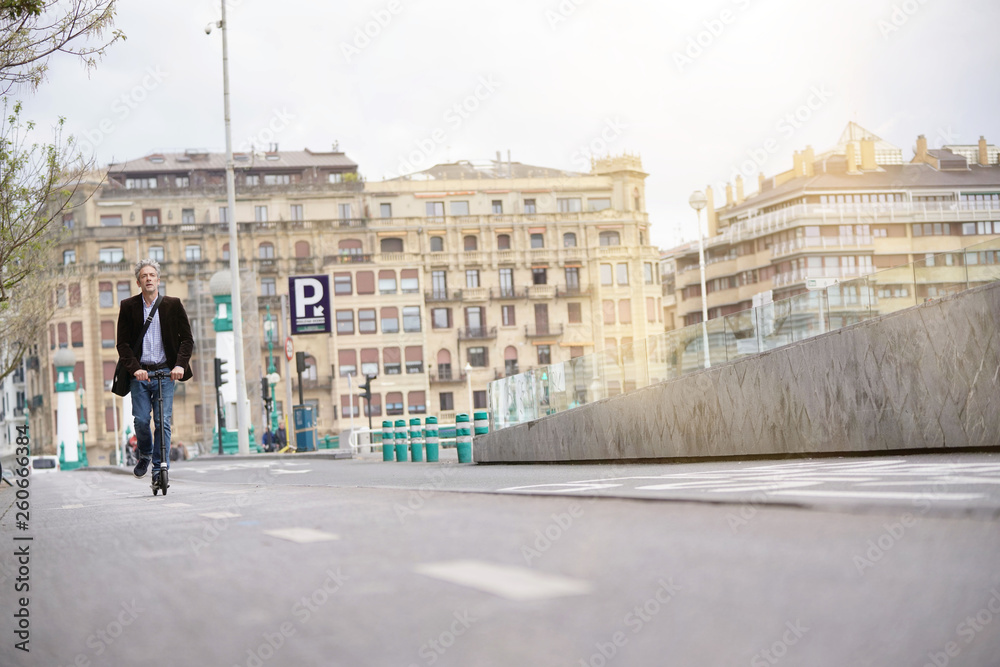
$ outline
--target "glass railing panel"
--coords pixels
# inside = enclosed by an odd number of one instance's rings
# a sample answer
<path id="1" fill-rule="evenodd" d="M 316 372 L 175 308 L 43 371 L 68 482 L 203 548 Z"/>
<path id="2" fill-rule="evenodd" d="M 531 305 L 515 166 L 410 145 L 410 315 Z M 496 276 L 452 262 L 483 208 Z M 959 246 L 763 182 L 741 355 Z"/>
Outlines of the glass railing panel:
<path id="1" fill-rule="evenodd" d="M 867 277 L 871 287 L 873 300 L 872 311 L 873 317 L 894 312 L 917 305 L 912 264 L 904 265 L 879 271 Z"/>
<path id="2" fill-rule="evenodd" d="M 757 320 L 754 309 L 749 309 L 724 317 L 727 345 L 727 356 L 730 361 L 761 352 L 758 336 Z"/>
<path id="3" fill-rule="evenodd" d="M 824 290 L 814 292 L 822 297 L 824 310 L 821 330 L 816 333 L 834 330 L 861 322 L 871 318 L 877 314 L 877 303 L 871 283 L 867 277 L 863 277 L 831 285 Z"/>
<path id="4" fill-rule="evenodd" d="M 968 279 L 965 264 L 965 252 L 949 252 L 945 253 L 927 254 L 924 258 L 913 262 L 914 288 L 917 302 L 921 303 L 957 293 L 967 289 Z"/>
<path id="5" fill-rule="evenodd" d="M 1000 237 L 967 247 L 964 253 L 964 262 L 967 269 L 967 275 L 970 288 L 1000 279 Z M 994 225 L 1000 225 L 1000 222 L 994 222 Z"/>

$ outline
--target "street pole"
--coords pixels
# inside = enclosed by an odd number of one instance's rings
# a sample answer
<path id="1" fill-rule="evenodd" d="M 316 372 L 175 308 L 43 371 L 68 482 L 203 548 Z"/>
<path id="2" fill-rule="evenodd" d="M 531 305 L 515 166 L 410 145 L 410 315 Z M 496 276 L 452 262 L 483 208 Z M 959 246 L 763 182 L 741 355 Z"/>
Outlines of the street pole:
<path id="1" fill-rule="evenodd" d="M 222 16 L 220 23 L 222 34 L 224 101 L 226 153 L 227 217 L 229 233 L 232 308 L 235 356 L 235 369 L 234 378 L 237 393 L 236 408 L 238 443 L 238 452 L 242 455 L 249 455 L 249 443 L 246 378 L 244 358 L 238 236 L 238 222 L 235 203 L 234 162 L 232 148 L 230 102 L 228 62 L 228 48 L 226 10 L 226 0 L 220 0 Z"/>
<path id="2" fill-rule="evenodd" d="M 702 325 L 704 360 L 704 366 L 707 370 L 710 366 L 709 339 L 708 340 L 707 323 L 708 318 L 707 309 L 707 298 L 704 244 L 700 219 L 700 211 L 707 205 L 707 197 L 700 191 L 696 191 L 689 199 L 689 204 L 696 210 L 698 225 L 699 262 L 700 274 L 700 284 L 702 308 Z"/>
<path id="3" fill-rule="evenodd" d="M 473 412 L 473 397 L 471 381 L 471 373 L 472 369 L 471 365 L 468 361 L 463 369 L 466 371 L 467 386 L 468 392 L 468 414 L 471 416 Z"/>

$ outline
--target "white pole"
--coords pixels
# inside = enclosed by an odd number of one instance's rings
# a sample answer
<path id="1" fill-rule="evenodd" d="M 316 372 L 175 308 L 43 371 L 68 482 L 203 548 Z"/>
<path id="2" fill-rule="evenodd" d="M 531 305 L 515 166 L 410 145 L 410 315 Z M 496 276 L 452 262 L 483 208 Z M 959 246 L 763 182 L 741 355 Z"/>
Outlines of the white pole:
<path id="1" fill-rule="evenodd" d="M 228 51 L 226 9 L 226 0 L 221 0 L 222 18 L 221 22 L 223 53 L 223 75 L 226 152 L 227 218 L 229 232 L 232 310 L 235 354 L 235 373 L 234 378 L 237 393 L 236 402 L 238 445 L 238 450 L 241 455 L 249 455 L 249 444 L 246 381 L 243 347 L 240 276 L 239 267 L 238 224 L 235 202 L 234 163 L 232 149 L 228 63 Z"/>
<path id="2" fill-rule="evenodd" d="M 352 384 L 352 375 L 348 374 L 347 378 L 350 400 L 350 426 L 352 437 L 354 430 L 354 398 Z"/>

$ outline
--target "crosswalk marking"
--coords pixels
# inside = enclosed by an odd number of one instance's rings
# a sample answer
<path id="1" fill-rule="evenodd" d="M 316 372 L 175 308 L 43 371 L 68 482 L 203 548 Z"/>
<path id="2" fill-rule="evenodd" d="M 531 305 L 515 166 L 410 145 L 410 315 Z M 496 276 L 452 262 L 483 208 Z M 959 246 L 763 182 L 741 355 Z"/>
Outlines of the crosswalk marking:
<path id="1" fill-rule="evenodd" d="M 592 592 L 592 585 L 588 582 L 557 575 L 539 572 L 525 568 L 503 565 L 476 560 L 458 560 L 419 565 L 413 569 L 423 575 L 494 594 L 514 601 L 530 601 L 564 596 L 583 595 Z"/>
<path id="2" fill-rule="evenodd" d="M 314 529 L 301 527 L 291 527 L 282 529 L 264 530 L 264 534 L 298 543 L 309 543 L 336 540 L 340 539 L 338 535 Z"/>

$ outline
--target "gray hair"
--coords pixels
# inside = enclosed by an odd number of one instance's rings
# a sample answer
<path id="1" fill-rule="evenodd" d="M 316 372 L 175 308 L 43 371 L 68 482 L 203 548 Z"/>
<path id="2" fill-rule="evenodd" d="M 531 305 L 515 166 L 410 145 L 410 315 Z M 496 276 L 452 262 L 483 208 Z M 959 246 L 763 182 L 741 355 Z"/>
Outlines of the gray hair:
<path id="1" fill-rule="evenodd" d="M 148 266 L 153 267 L 156 271 L 158 278 L 160 275 L 160 264 L 155 260 L 147 258 L 138 261 L 135 265 L 134 272 L 136 280 L 139 280 L 139 275 L 142 269 Z"/>

